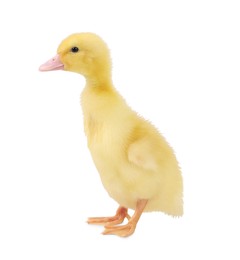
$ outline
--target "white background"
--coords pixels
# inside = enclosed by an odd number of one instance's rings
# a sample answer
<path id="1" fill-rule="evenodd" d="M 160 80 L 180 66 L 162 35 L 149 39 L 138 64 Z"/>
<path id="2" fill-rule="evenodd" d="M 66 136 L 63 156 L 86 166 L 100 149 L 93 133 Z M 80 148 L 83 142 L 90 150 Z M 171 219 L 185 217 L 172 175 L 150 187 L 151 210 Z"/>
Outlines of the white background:
<path id="1" fill-rule="evenodd" d="M 133 1 L 100 1 L 96 0 L 38 1 L 1 1 L 0 8 L 0 23 L 1 27 L 0 56 L 0 259 L 59 259 L 136 259 L 140 257 L 150 259 L 239 259 L 240 209 L 239 168 L 240 126 L 239 122 L 240 104 L 239 100 L 240 74 L 240 10 L 238 1 L 225 0 L 176 1 Z M 135 234 L 127 239 L 101 235 L 103 228 L 87 225 L 85 221 L 88 216 L 112 215 L 118 206 L 105 192 L 89 155 L 84 134 L 79 98 L 85 80 L 79 75 L 65 72 L 40 73 L 37 67 L 54 55 L 61 40 L 73 32 L 91 31 L 99 34 L 110 46 L 113 62 L 113 78 L 115 85 L 133 108 L 156 125 L 174 148 L 183 171 L 185 212 L 183 218 L 175 219 L 161 213 L 143 213 Z"/>

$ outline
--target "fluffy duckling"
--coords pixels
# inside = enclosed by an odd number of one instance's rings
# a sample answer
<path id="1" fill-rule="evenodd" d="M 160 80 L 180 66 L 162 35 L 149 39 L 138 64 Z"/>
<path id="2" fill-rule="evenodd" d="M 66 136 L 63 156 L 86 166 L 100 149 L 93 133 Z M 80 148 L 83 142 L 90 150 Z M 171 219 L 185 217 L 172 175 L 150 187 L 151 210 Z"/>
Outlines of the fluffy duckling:
<path id="1" fill-rule="evenodd" d="M 138 221 L 142 213 L 148 211 L 161 211 L 173 216 L 181 216 L 183 212 L 183 202 L 182 198 L 183 188 L 181 173 L 176 158 L 172 149 L 153 125 L 144 119 L 131 109 L 114 87 L 111 78 L 111 61 L 108 47 L 100 37 L 92 33 L 81 33 L 71 35 L 62 41 L 57 51 L 57 55 L 40 67 L 40 71 L 48 71 L 61 69 L 78 73 L 84 76 L 86 80 L 86 85 L 81 96 L 81 102 L 84 118 L 84 127 L 89 149 L 104 186 L 108 193 L 119 205 L 116 215 L 111 217 L 96 217 L 87 219 L 89 224 L 98 224 L 106 226 L 103 234 L 112 234 L 125 237 L 131 235 L 135 230 Z M 136 210 L 131 218 L 128 214 L 128 208 Z M 129 219 L 127 224 L 121 225 L 125 218 Z"/>

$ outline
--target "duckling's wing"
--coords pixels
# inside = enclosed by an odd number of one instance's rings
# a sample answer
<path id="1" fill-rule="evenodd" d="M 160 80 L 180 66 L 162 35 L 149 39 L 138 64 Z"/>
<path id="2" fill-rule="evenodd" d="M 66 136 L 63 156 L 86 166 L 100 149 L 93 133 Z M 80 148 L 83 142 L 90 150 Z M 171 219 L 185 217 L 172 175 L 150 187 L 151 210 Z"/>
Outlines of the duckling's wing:
<path id="1" fill-rule="evenodd" d="M 148 138 L 142 138 L 135 141 L 129 145 L 128 150 L 128 158 L 129 162 L 130 162 L 141 168 L 148 170 L 157 170 L 159 166 L 158 157 L 158 151 L 156 151 L 156 147 L 154 144 L 154 140 L 152 140 Z"/>

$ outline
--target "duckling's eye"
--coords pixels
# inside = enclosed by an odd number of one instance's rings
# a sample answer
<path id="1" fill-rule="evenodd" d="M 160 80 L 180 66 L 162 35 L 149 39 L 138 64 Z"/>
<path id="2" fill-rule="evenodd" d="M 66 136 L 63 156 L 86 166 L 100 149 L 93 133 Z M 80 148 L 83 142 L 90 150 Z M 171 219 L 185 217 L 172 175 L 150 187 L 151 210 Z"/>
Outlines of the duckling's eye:
<path id="1" fill-rule="evenodd" d="M 79 48 L 77 47 L 72 47 L 71 50 L 71 52 L 75 53 L 79 51 Z"/>

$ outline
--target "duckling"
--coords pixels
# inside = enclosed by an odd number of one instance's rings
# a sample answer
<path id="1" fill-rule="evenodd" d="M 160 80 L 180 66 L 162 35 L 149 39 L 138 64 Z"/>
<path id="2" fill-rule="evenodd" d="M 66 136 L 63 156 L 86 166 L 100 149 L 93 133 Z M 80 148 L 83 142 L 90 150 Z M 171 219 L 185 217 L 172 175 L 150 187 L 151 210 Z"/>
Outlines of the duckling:
<path id="1" fill-rule="evenodd" d="M 173 216 L 181 216 L 183 212 L 183 185 L 182 176 L 174 152 L 165 139 L 151 123 L 132 110 L 115 88 L 112 82 L 110 52 L 105 42 L 97 35 L 93 33 L 77 33 L 69 36 L 60 43 L 56 56 L 39 67 L 40 71 L 63 70 L 79 73 L 85 77 L 86 84 L 81 96 L 81 103 L 84 119 L 84 129 L 87 139 L 88 147 L 103 184 L 108 193 L 119 205 L 115 215 L 110 217 L 93 217 L 88 219 L 88 224 L 99 224 L 105 227 L 103 234 L 111 234 L 126 237 L 132 235 L 143 212 L 160 211 Z M 134 214 L 130 217 L 127 209 L 134 209 Z M 127 224 L 121 224 L 127 219 Z"/>

